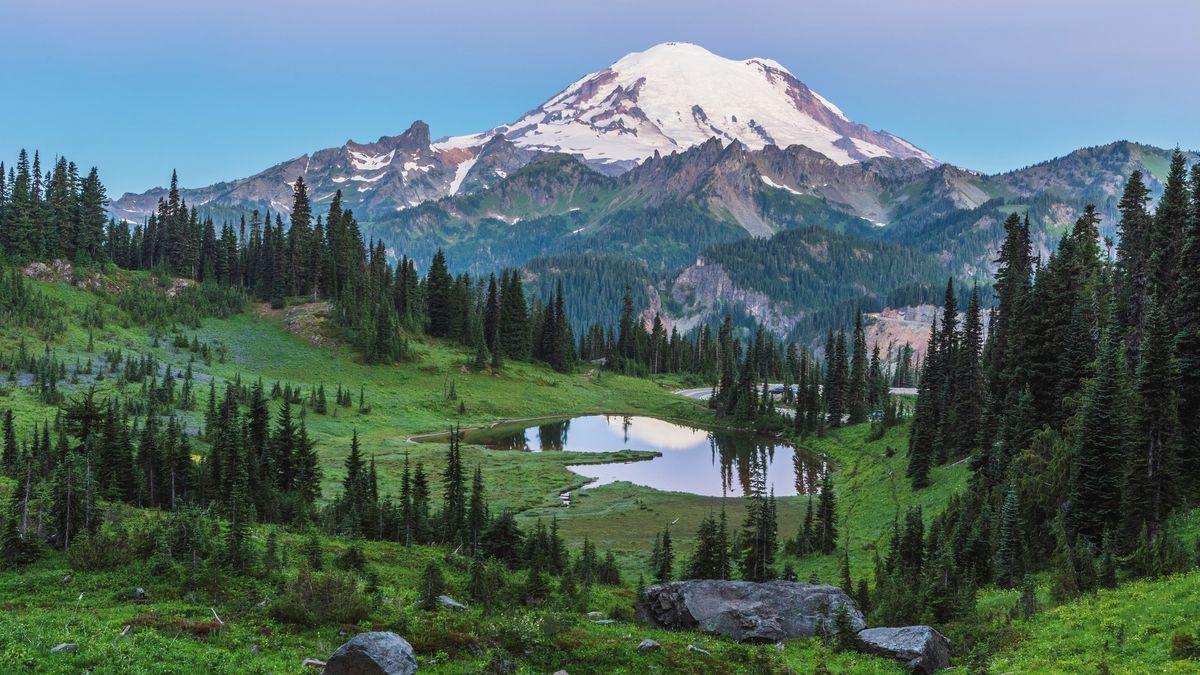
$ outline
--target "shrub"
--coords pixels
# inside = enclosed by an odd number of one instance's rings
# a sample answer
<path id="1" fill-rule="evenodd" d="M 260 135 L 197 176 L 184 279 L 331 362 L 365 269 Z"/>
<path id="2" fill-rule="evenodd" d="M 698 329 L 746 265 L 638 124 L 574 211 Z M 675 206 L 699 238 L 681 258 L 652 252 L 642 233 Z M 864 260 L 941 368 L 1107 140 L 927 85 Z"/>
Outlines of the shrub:
<path id="1" fill-rule="evenodd" d="M 1176 631 L 1171 635 L 1170 654 L 1172 659 L 1194 659 L 1200 657 L 1200 643 L 1194 633 L 1181 631 Z"/>
<path id="2" fill-rule="evenodd" d="M 90 535 L 85 532 L 75 539 L 68 550 L 68 557 L 74 568 L 88 571 L 111 570 L 143 558 L 145 553 L 126 529 L 120 525 L 112 526 L 105 525 Z"/>
<path id="3" fill-rule="evenodd" d="M 354 625 L 365 619 L 369 613 L 369 600 L 359 587 L 358 580 L 352 576 L 336 573 L 315 573 L 305 566 L 299 572 L 280 598 L 271 604 L 270 613 L 273 618 L 282 622 L 311 627 L 326 625 Z"/>

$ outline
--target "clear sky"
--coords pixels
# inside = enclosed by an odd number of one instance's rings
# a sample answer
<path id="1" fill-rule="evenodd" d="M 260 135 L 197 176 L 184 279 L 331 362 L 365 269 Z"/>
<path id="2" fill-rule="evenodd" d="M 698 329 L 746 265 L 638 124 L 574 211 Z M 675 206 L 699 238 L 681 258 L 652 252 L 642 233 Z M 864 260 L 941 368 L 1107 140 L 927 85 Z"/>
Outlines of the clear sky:
<path id="1" fill-rule="evenodd" d="M 242 177 L 308 151 L 403 132 L 415 118 L 428 122 L 434 137 L 479 131 L 513 120 L 586 73 L 601 69 L 623 55 L 666 41 L 691 41 L 729 58 L 772 57 L 859 122 L 899 134 L 947 162 L 990 172 L 1020 167 L 1083 147 L 1125 138 L 1160 145 L 1200 149 L 1200 3 L 1196 0 L 810 0 L 695 0 L 491 0 L 340 0 L 203 0 L 0 0 L 0 157 L 10 163 L 21 147 L 67 156 L 84 166 L 98 165 L 111 196 L 163 184 L 175 167 L 185 187 Z"/>

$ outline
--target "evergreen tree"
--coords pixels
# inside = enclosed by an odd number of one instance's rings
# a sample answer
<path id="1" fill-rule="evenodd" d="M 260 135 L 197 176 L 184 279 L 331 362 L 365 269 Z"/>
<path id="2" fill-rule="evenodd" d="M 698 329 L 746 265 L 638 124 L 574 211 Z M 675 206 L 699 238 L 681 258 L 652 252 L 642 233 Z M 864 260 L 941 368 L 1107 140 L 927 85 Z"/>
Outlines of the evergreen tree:
<path id="1" fill-rule="evenodd" d="M 1024 538 L 1022 530 L 1018 500 L 1015 486 L 1009 486 L 1000 514 L 999 538 L 996 548 L 995 561 L 993 565 L 996 583 L 1002 587 L 1011 588 L 1024 576 L 1022 561 L 1022 545 Z"/>
<path id="2" fill-rule="evenodd" d="M 428 611 L 435 611 L 440 607 L 439 597 L 445 593 L 445 581 L 440 567 L 432 558 L 427 563 L 422 573 L 420 591 L 421 598 L 420 603 L 421 607 Z"/>
<path id="3" fill-rule="evenodd" d="M 818 506 L 816 515 L 815 534 L 815 549 L 825 554 L 830 554 L 835 550 L 837 538 L 837 522 L 836 501 L 830 472 L 827 470 L 823 478 L 820 492 L 818 496 Z"/>
<path id="4" fill-rule="evenodd" d="M 455 313 L 454 300 L 452 296 L 453 279 L 449 273 L 444 253 L 439 249 L 433 257 L 425 282 L 425 295 L 429 335 L 436 337 L 446 337 L 450 335 L 451 329 L 451 320 Z"/>
<path id="5" fill-rule="evenodd" d="M 849 423 L 854 424 L 864 423 L 867 419 L 869 396 L 868 363 L 867 348 L 861 312 L 856 312 L 853 340 L 853 347 L 849 370 L 849 379 L 847 389 L 847 408 Z"/>
<path id="6" fill-rule="evenodd" d="M 1174 500 L 1174 491 L 1171 477 L 1179 471 L 1179 430 L 1175 386 L 1176 381 L 1171 334 L 1168 320 L 1162 307 L 1152 301 L 1147 314 L 1142 354 L 1137 370 L 1132 422 L 1133 440 L 1122 495 L 1122 512 L 1126 536 L 1133 537 L 1145 524 L 1153 535 L 1157 532 Z"/>
<path id="7" fill-rule="evenodd" d="M 1070 532 L 1098 543 L 1104 530 L 1117 524 L 1119 517 L 1124 460 L 1128 457 L 1128 399 L 1125 382 L 1126 365 L 1120 341 L 1109 327 L 1105 332 L 1101 345 L 1096 375 L 1087 384 L 1081 414 L 1080 427 L 1070 479 L 1070 508 L 1066 515 Z"/>
<path id="8" fill-rule="evenodd" d="M 672 580 L 673 575 L 674 552 L 670 534 L 669 527 L 664 529 L 660 538 L 656 539 L 656 544 L 657 554 L 654 567 L 654 577 L 657 583 L 664 583 Z"/>
<path id="9" fill-rule="evenodd" d="M 484 486 L 480 467 L 477 465 L 473 477 L 467 521 L 467 526 L 469 537 L 470 552 L 472 557 L 480 555 L 480 538 L 483 534 L 488 521 L 487 506 L 484 494 Z"/>
<path id="10" fill-rule="evenodd" d="M 460 452 L 461 442 L 461 434 L 457 428 L 450 431 L 450 442 L 447 454 L 447 463 L 443 475 L 443 501 L 441 514 L 442 528 L 442 540 L 451 543 L 458 543 L 463 541 L 466 530 L 467 508 L 465 478 Z"/>

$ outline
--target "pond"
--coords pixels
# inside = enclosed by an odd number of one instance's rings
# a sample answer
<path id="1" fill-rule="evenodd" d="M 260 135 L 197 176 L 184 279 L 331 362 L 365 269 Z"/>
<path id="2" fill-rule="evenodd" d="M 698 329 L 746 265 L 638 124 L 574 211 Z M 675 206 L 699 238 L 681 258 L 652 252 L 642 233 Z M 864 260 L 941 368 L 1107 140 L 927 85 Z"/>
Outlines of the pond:
<path id="1" fill-rule="evenodd" d="M 545 422 L 535 425 L 501 425 L 489 429 L 466 432 L 464 440 L 496 449 L 535 452 L 613 452 L 626 449 L 657 452 L 661 455 L 650 460 L 567 466 L 571 471 L 593 480 L 587 488 L 624 481 L 660 490 L 683 492 L 708 496 L 744 496 L 751 488 L 751 482 L 761 480 L 767 492 L 773 488 L 776 497 L 816 493 L 827 465 L 821 457 L 779 441 L 743 431 L 712 430 L 641 416 L 593 415 Z"/>

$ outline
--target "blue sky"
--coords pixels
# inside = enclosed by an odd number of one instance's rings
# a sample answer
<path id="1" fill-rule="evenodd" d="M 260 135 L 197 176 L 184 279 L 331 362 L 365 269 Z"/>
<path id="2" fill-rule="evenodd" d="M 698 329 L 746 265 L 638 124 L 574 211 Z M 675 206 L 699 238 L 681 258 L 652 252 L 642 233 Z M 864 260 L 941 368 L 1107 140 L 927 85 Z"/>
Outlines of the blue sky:
<path id="1" fill-rule="evenodd" d="M 807 1 L 613 0 L 603 3 L 531 0 L 408 2 L 400 0 L 347 0 L 340 2 L 250 0 L 177 3 L 145 0 L 0 0 L 0 47 L 6 56 L 0 80 L 0 157 L 10 162 L 21 147 L 67 156 L 84 166 L 98 165 L 112 196 L 163 184 L 175 167 L 186 187 L 246 176 L 284 159 L 325 147 L 402 132 L 415 118 L 428 122 L 435 137 L 478 131 L 513 120 L 584 74 L 604 67 L 624 54 L 667 41 L 692 41 L 729 58 L 773 57 L 857 121 L 901 135 L 945 161 L 989 172 L 1021 167 L 1084 146 L 1125 138 L 1166 146 L 1200 147 L 1200 1 L 1022 0 Z"/>

